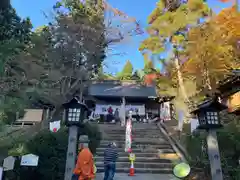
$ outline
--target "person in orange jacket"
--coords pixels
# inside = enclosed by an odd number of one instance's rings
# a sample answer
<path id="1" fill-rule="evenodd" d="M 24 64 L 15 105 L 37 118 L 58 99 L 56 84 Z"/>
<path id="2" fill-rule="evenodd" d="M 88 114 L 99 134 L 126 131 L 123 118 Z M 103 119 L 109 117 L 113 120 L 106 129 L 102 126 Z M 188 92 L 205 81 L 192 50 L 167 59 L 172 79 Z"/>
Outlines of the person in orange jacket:
<path id="1" fill-rule="evenodd" d="M 77 161 L 76 166 L 73 173 L 76 176 L 78 176 L 78 180 L 93 180 L 95 177 L 94 166 L 94 162 L 93 155 L 88 147 L 88 139 L 87 137 L 87 141 L 85 137 L 85 141 L 83 141 L 79 140 L 84 143 L 81 143 L 80 152 L 79 152 Z"/>

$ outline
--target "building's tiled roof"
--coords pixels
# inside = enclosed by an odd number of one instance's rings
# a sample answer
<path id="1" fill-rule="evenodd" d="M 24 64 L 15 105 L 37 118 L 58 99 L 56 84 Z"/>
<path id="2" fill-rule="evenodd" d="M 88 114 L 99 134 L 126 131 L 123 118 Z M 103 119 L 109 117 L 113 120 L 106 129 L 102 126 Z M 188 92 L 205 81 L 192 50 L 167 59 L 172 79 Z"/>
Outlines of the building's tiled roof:
<path id="1" fill-rule="evenodd" d="M 155 86 L 146 86 L 138 84 L 135 82 L 130 81 L 130 82 L 110 81 L 103 81 L 101 82 L 92 82 L 88 89 L 88 94 L 92 96 L 96 96 L 115 97 L 137 97 L 142 98 L 153 97 L 157 97 L 157 95 Z"/>
<path id="2" fill-rule="evenodd" d="M 236 92 L 240 91 L 240 76 L 234 75 L 235 76 L 231 76 L 227 78 L 223 81 L 219 83 L 219 85 L 218 89 L 221 93 L 222 94 L 224 93 L 226 95 L 232 94 Z"/>

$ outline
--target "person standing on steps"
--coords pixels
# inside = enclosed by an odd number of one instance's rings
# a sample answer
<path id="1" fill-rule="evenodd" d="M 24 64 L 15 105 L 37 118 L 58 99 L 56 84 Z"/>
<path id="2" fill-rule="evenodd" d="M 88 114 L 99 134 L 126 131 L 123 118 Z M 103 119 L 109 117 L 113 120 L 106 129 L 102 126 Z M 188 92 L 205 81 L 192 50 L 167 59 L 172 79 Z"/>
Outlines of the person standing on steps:
<path id="1" fill-rule="evenodd" d="M 80 147 L 80 151 L 78 155 L 76 166 L 74 170 L 72 180 L 94 180 L 95 176 L 94 163 L 93 155 L 88 147 L 88 143 L 89 141 L 87 136 L 80 136 L 80 137 L 79 141 L 81 142 Z"/>
<path id="2" fill-rule="evenodd" d="M 114 113 L 114 118 L 116 123 L 118 123 L 120 121 L 119 118 L 120 120 L 119 115 L 119 111 L 117 107 Z"/>
<path id="3" fill-rule="evenodd" d="M 113 119 L 113 110 L 111 106 L 106 110 L 108 111 L 107 118 L 107 122 L 110 123 Z"/>
<path id="4" fill-rule="evenodd" d="M 113 143 L 109 143 L 107 148 L 105 149 L 104 154 L 104 169 L 105 173 L 104 176 L 104 180 L 113 180 L 115 174 L 116 166 L 116 161 L 118 157 L 117 147 L 115 142 L 111 142 Z"/>

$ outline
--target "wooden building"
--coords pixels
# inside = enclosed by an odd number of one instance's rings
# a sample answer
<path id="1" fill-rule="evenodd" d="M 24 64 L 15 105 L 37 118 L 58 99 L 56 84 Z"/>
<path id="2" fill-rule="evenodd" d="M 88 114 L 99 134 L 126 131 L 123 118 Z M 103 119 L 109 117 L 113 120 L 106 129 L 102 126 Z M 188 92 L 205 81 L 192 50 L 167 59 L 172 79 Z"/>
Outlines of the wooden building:
<path id="1" fill-rule="evenodd" d="M 234 74 L 223 81 L 219 83 L 219 87 L 218 89 L 220 93 L 224 103 L 228 106 L 228 112 L 233 113 L 239 115 L 240 115 L 240 75 L 238 74 Z"/>
<path id="2" fill-rule="evenodd" d="M 150 117 L 155 116 L 159 116 L 160 110 L 159 99 L 157 95 L 156 87 L 152 85 L 153 86 L 145 86 L 138 83 L 134 81 L 123 81 L 108 80 L 104 81 L 95 81 L 90 84 L 85 95 L 85 102 L 90 108 L 95 109 L 96 114 L 104 115 L 107 111 L 110 106 L 114 110 L 121 107 L 122 103 L 125 103 L 126 111 L 131 110 L 133 111 L 133 115 L 137 113 L 141 116 L 148 116 Z"/>
<path id="3" fill-rule="evenodd" d="M 15 122 L 12 124 L 15 125 L 25 126 L 34 125 L 40 123 L 41 123 L 44 117 L 43 116 L 43 111 L 45 110 L 41 109 L 24 109 L 25 113 L 23 117 L 21 118 L 17 118 Z"/>

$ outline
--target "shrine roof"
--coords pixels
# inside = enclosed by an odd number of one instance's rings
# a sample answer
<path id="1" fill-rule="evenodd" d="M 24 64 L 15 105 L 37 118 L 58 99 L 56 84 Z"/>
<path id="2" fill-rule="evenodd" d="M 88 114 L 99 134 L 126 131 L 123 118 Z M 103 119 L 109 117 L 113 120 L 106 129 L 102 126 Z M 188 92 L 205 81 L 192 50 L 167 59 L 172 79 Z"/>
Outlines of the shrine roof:
<path id="1" fill-rule="evenodd" d="M 152 98 L 156 98 L 157 96 L 156 87 L 152 85 L 153 86 L 146 86 L 136 82 L 137 81 L 119 81 L 109 80 L 107 81 L 98 81 L 92 82 L 89 86 L 88 91 L 88 95 L 94 96 L 117 97 L 127 97 Z"/>
<path id="2" fill-rule="evenodd" d="M 221 93 L 225 93 L 230 94 L 240 91 L 240 76 L 238 75 L 234 75 L 229 77 L 225 79 L 223 80 L 225 81 L 220 82 L 219 85 L 218 89 Z"/>

